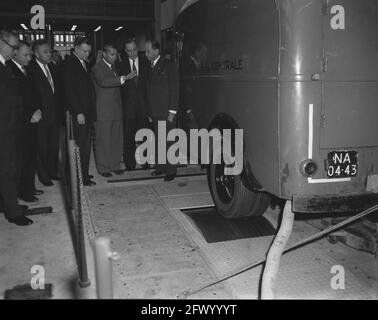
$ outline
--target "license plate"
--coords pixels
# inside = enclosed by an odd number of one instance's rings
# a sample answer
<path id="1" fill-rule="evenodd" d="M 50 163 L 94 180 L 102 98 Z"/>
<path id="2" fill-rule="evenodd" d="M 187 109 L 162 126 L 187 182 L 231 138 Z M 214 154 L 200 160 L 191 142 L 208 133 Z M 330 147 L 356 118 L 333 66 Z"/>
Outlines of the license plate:
<path id="1" fill-rule="evenodd" d="M 356 177 L 358 170 L 358 151 L 333 151 L 328 153 L 327 164 L 327 174 L 329 178 L 337 178 Z"/>

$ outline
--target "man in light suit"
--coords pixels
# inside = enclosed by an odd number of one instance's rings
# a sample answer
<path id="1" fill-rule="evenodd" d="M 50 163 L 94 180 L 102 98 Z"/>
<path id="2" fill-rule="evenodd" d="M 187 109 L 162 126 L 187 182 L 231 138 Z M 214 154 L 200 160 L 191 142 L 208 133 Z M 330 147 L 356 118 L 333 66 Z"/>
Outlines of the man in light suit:
<path id="1" fill-rule="evenodd" d="M 92 176 L 89 173 L 89 169 L 91 146 L 91 132 L 93 124 L 96 120 L 96 94 L 94 86 L 89 73 L 89 66 L 87 62 L 88 57 L 91 51 L 91 45 L 87 38 L 79 37 L 75 39 L 75 46 L 72 55 L 65 61 L 63 69 L 63 75 L 66 101 L 73 118 L 73 125 L 74 137 L 80 149 L 81 163 L 81 167 L 84 186 L 91 186 L 96 184 L 91 180 Z"/>
<path id="2" fill-rule="evenodd" d="M 124 85 L 126 81 L 136 76 L 136 71 L 132 72 L 128 75 L 119 75 L 115 67 L 115 64 L 118 57 L 117 49 L 111 44 L 104 46 L 103 57 L 92 69 L 92 78 L 95 85 L 97 96 L 96 100 L 97 120 L 95 123 L 96 139 L 95 145 L 97 149 L 95 153 L 97 169 L 100 175 L 104 177 L 111 177 L 113 173 L 118 174 L 123 174 L 120 165 L 123 147 L 123 120 L 122 105 L 120 87 Z"/>
<path id="3" fill-rule="evenodd" d="M 17 132 L 22 125 L 22 102 L 21 93 L 18 86 L 17 81 L 10 67 L 6 65 L 6 61 L 12 60 L 18 48 L 19 42 L 18 37 L 14 34 L 3 29 L 0 33 L 0 134 L 0 144 L 1 148 L 0 157 L 0 211 L 5 213 L 6 219 L 10 222 L 20 226 L 26 226 L 32 224 L 32 220 L 24 216 L 24 211 L 18 204 L 17 198 L 18 194 L 18 187 L 19 169 L 17 166 Z"/>
<path id="4" fill-rule="evenodd" d="M 135 154 L 136 148 L 135 136 L 137 131 L 148 126 L 146 106 L 146 95 L 145 86 L 146 76 L 149 70 L 149 64 L 145 56 L 138 54 L 137 46 L 134 39 L 130 39 L 126 41 L 125 48 L 126 57 L 123 61 L 119 63 L 119 69 L 122 74 L 128 74 L 135 70 L 137 72 L 137 76 L 131 80 L 127 81 L 126 85 L 121 88 L 121 92 L 123 105 L 124 144 L 123 155 L 126 170 L 133 170 L 136 166 Z"/>
<path id="5" fill-rule="evenodd" d="M 155 40 L 146 41 L 145 48 L 146 56 L 151 63 L 151 70 L 150 70 L 146 86 L 147 90 L 147 104 L 151 120 L 153 121 L 156 140 L 158 140 L 157 134 L 158 132 L 158 121 L 166 121 L 166 128 L 168 132 L 175 127 L 179 98 L 179 76 L 177 68 L 175 64 L 164 59 L 160 54 L 160 44 Z M 166 174 L 164 181 L 170 181 L 174 179 L 177 173 L 177 168 L 168 162 L 165 164 L 156 163 L 154 175 Z M 167 142 L 167 148 L 169 148 L 169 144 Z"/>

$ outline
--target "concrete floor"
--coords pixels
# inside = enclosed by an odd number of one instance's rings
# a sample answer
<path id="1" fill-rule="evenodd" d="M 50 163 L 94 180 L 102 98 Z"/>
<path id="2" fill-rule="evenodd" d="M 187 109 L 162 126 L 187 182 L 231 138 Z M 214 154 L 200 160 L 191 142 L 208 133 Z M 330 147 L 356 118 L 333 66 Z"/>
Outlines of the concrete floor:
<path id="1" fill-rule="evenodd" d="M 103 178 L 96 175 L 92 160 L 91 174 L 95 174 L 96 187 L 86 188 L 99 234 L 111 238 L 113 249 L 121 255 L 114 263 L 114 298 L 132 298 L 173 299 L 183 297 L 186 292 L 197 289 L 202 285 L 242 266 L 258 260 L 265 256 L 273 237 L 265 237 L 208 244 L 191 220 L 178 209 L 212 204 L 205 176 L 177 179 L 169 183 L 158 180 L 129 182 L 110 184 Z M 92 285 L 86 289 L 78 289 L 76 264 L 60 185 L 49 188 L 37 187 L 46 191 L 39 206 L 53 206 L 53 214 L 33 216 L 34 224 L 25 228 L 9 224 L 0 214 L 0 295 L 2 299 L 5 291 L 15 286 L 30 283 L 33 276 L 30 271 L 34 265 L 44 266 L 46 282 L 53 284 L 53 299 L 96 298 L 92 248 L 87 240 L 86 246 L 89 275 Z M 277 286 L 277 297 L 284 299 L 376 299 L 378 291 L 378 260 L 369 254 L 352 249 L 340 243 L 332 245 L 327 240 L 322 239 L 285 255 L 282 260 Z M 189 297 L 203 299 L 257 299 L 262 269 L 260 266 L 232 279 L 204 290 Z M 295 242 L 317 232 L 316 228 L 302 220 L 297 220 L 290 243 Z M 345 270 L 345 290 L 333 290 L 329 284 L 332 278 L 331 267 L 340 264 Z M 277 228 L 278 209 L 269 209 L 264 216 Z M 140 171 L 126 174 L 123 178 L 149 176 L 149 172 Z M 180 172 L 200 172 L 198 167 L 180 168 Z"/>

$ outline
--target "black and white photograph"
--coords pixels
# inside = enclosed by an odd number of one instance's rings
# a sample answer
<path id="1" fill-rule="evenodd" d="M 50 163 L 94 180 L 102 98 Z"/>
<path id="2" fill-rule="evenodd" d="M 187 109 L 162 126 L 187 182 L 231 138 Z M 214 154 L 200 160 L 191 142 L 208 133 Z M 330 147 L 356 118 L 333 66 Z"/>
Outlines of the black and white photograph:
<path id="1" fill-rule="evenodd" d="M 132 301 L 129 319 L 241 319 L 241 308 L 248 311 L 251 301 L 341 301 L 378 299 L 378 0 L 0 0 L 0 300 L 91 300 Z"/>

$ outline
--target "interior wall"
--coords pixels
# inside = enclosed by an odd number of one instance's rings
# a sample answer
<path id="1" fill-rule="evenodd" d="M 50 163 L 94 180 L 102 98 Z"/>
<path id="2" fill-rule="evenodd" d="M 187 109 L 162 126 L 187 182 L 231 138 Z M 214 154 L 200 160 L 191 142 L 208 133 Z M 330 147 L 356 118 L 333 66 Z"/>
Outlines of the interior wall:
<path id="1" fill-rule="evenodd" d="M 174 26 L 176 15 L 186 1 L 187 0 L 166 0 L 161 2 L 161 30 L 169 29 L 170 28 Z"/>

